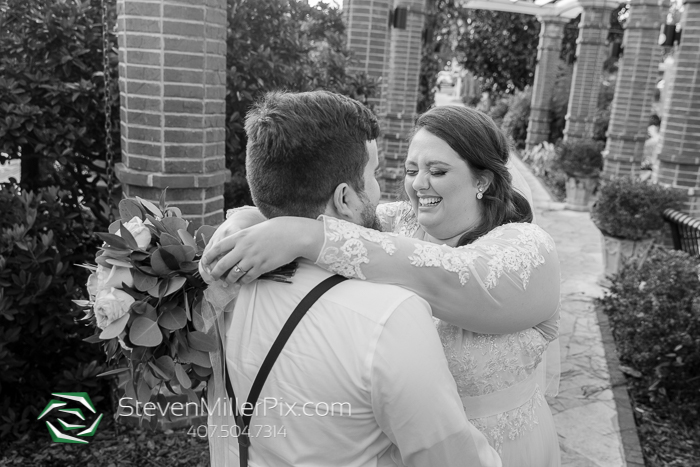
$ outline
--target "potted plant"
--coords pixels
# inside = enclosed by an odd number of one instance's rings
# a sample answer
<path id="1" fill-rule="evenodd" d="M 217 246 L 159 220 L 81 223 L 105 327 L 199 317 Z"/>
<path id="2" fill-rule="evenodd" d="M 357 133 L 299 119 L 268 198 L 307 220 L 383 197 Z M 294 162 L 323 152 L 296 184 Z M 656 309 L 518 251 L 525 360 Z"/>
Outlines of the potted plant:
<path id="1" fill-rule="evenodd" d="M 591 207 L 591 218 L 602 235 L 603 260 L 605 269 L 604 276 L 617 273 L 623 261 L 635 260 L 639 263 L 643 262 L 655 238 L 659 237 L 664 224 L 662 213 L 664 209 L 678 207 L 684 198 L 679 191 L 636 178 L 623 177 L 608 181 L 599 189 L 597 202 Z"/>
<path id="2" fill-rule="evenodd" d="M 603 142 L 591 140 L 578 140 L 574 141 L 563 141 L 558 148 L 560 169 L 567 175 L 566 188 L 566 208 L 578 211 L 588 211 L 596 188 L 597 188 L 599 176 L 603 166 L 603 158 L 601 153 L 604 147 Z"/>

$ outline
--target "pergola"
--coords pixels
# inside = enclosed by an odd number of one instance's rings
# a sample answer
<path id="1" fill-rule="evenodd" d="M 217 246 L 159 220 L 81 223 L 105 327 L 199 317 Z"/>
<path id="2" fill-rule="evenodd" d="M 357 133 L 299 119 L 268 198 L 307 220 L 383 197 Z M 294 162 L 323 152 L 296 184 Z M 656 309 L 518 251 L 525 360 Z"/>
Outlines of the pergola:
<path id="1" fill-rule="evenodd" d="M 224 165 L 225 137 L 226 52 L 227 0 L 118 0 L 119 74 L 121 104 L 122 163 L 116 167 L 126 195 L 156 200 L 162 189 L 169 186 L 168 200 L 178 203 L 184 215 L 198 223 L 217 224 L 223 220 L 223 184 L 230 175 Z M 414 123 L 421 55 L 421 38 L 428 0 L 345 0 L 348 44 L 362 65 L 357 68 L 381 80 L 381 92 L 376 102 L 384 133 L 380 146 L 386 161 L 384 191 L 388 196 L 394 193 L 403 168 L 407 137 Z M 607 38 L 610 13 L 620 3 L 608 0 L 513 0 L 463 0 L 463 7 L 518 12 L 537 16 L 542 23 L 527 143 L 530 148 L 549 137 L 549 105 L 565 25 L 572 17 L 582 14 L 565 134 L 565 138 L 584 138 L 591 134 L 604 59 L 608 56 Z M 668 0 L 632 0 L 624 38 L 624 56 L 621 61 L 609 127 L 605 164 L 605 176 L 634 173 L 640 166 L 662 49 L 656 42 Z M 659 182 L 688 191 L 688 213 L 700 215 L 700 177 L 700 0 L 686 0 L 683 16 L 683 40 L 675 52 L 675 64 L 666 77 L 667 97 L 662 117 L 659 164 L 655 174 Z M 400 6 L 408 8 L 406 29 L 392 29 L 388 23 L 389 12 Z"/>

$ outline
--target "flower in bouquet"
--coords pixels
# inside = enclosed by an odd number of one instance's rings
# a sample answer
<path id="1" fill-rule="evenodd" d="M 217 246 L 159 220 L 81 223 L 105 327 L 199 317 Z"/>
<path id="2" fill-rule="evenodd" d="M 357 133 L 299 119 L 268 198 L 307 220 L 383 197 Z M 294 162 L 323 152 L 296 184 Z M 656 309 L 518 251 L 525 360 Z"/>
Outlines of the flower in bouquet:
<path id="1" fill-rule="evenodd" d="M 202 299 L 206 284 L 199 275 L 198 263 L 208 241 L 215 230 L 211 225 L 197 228 L 184 218 L 178 208 L 165 206 L 162 198 L 159 208 L 145 199 L 123 199 L 119 205 L 120 218 L 110 225 L 109 232 L 96 234 L 104 241 L 95 258 L 96 265 L 86 265 L 92 272 L 86 284 L 89 300 L 75 302 L 86 309 L 86 319 L 95 326 L 97 332 L 86 341 L 103 344 L 108 358 L 117 368 L 102 375 L 120 374 L 125 396 L 143 405 L 162 394 L 164 388 L 175 394 L 185 394 L 197 402 L 196 388 L 210 377 L 211 367 L 208 353 L 219 350 L 214 331 L 208 327 L 202 315 Z"/>

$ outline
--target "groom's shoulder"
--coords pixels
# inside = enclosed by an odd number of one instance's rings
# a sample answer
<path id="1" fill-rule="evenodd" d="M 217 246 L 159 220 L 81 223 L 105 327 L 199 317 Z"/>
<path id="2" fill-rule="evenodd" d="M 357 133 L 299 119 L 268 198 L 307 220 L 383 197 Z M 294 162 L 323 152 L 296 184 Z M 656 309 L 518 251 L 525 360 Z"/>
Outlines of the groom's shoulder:
<path id="1" fill-rule="evenodd" d="M 324 297 L 334 306 L 341 307 L 352 313 L 357 314 L 382 324 L 396 311 L 407 306 L 424 308 L 426 313 L 431 314 L 429 303 L 414 293 L 401 287 L 393 285 L 372 283 L 355 279 L 350 279 L 340 284 Z"/>

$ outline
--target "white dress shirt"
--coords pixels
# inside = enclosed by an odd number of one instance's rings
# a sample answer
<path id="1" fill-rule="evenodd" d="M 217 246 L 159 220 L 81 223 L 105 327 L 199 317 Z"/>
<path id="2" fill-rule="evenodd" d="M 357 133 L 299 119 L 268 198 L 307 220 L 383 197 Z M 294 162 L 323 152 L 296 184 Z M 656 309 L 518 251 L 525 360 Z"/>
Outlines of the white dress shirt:
<path id="1" fill-rule="evenodd" d="M 395 286 L 348 280 L 334 287 L 319 299 L 296 328 L 270 372 L 251 420 L 250 467 L 277 466 L 501 466 L 500 460 L 481 433 L 470 424 L 465 415 L 426 301 L 411 292 Z M 261 280 L 242 287 L 232 313 L 226 313 L 225 330 L 226 362 L 240 409 L 264 359 L 291 312 L 307 293 L 331 274 L 307 261 L 301 261 L 292 284 Z M 212 465 L 238 465 L 238 446 L 235 438 L 228 438 L 225 460 L 212 451 Z"/>

